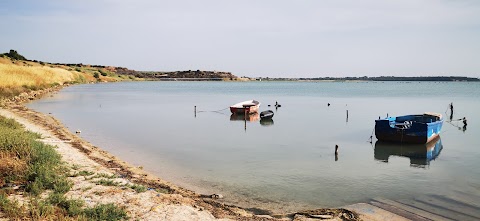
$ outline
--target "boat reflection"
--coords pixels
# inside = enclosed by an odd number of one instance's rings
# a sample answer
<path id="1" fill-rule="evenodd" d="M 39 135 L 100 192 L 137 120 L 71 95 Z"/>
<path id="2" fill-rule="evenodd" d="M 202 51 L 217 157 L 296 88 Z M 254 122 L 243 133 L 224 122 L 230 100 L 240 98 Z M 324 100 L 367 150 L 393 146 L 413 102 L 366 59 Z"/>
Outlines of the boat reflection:
<path id="1" fill-rule="evenodd" d="M 424 144 L 407 144 L 386 142 L 382 141 L 378 141 L 375 143 L 374 158 L 379 161 L 386 162 L 388 163 L 389 156 L 401 156 L 410 158 L 410 166 L 415 167 L 421 167 L 423 168 L 429 165 L 430 161 L 438 157 L 443 147 L 440 136 L 428 143 Z"/>
<path id="2" fill-rule="evenodd" d="M 263 126 L 270 126 L 274 125 L 274 123 L 273 119 L 260 119 L 260 124 Z"/>
<path id="3" fill-rule="evenodd" d="M 251 114 L 245 114 L 247 115 L 241 114 L 232 114 L 230 117 L 230 121 L 245 121 L 254 122 L 259 120 L 260 118 L 258 113 L 255 113 Z"/>

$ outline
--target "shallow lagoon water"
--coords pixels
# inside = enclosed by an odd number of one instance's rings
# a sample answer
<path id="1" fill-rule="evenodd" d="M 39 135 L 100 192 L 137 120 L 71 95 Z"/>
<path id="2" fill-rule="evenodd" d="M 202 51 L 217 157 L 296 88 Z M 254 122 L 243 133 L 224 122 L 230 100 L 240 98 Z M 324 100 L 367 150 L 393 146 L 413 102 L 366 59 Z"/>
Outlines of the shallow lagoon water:
<path id="1" fill-rule="evenodd" d="M 367 201 L 372 198 L 381 197 L 392 199 L 407 198 L 424 194 L 454 195 L 460 192 L 480 198 L 480 139 L 479 134 L 480 84 L 464 82 L 211 82 L 123 82 L 119 83 L 77 85 L 66 88 L 51 97 L 32 102 L 27 106 L 45 113 L 51 113 L 73 131 L 80 129 L 82 138 L 135 165 L 141 165 L 147 170 L 178 185 L 207 194 L 219 193 L 225 196 L 225 201 L 241 205 L 283 211 L 322 207 L 334 207 Z M 431 160 L 418 159 L 388 146 L 384 147 L 369 140 L 374 128 L 374 120 L 379 117 L 434 112 L 446 114 L 449 102 L 454 103 L 455 111 L 453 119 L 467 117 L 468 125 L 464 132 L 460 122 L 444 123 L 441 136 L 441 147 Z M 255 98 L 261 102 L 260 111 L 270 109 L 274 111 L 273 122 L 260 122 L 257 117 L 250 117 L 247 122 L 240 118 L 232 117 L 227 107 L 235 103 Z M 334 152 L 335 145 L 339 145 L 339 154 L 336 159 Z M 277 109 L 273 105 L 277 101 L 283 106 Z M 199 112 L 194 115 L 194 105 Z"/>

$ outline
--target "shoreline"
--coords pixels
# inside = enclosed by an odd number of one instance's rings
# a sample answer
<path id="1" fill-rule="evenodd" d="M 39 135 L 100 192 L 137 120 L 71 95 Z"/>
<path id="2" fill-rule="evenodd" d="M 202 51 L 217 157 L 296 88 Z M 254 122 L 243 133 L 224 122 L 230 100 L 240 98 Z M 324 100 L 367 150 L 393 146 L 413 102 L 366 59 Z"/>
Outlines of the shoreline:
<path id="1" fill-rule="evenodd" d="M 58 151 L 62 156 L 63 161 L 73 167 L 81 167 L 76 170 L 88 168 L 96 173 L 114 174 L 120 177 L 118 183 L 132 183 L 147 186 L 149 191 L 139 194 L 134 194 L 131 190 L 112 187 L 102 190 L 107 194 L 100 197 L 94 195 L 98 186 L 86 186 L 87 177 L 76 177 L 72 178 L 75 184 L 73 188 L 67 195 L 78 198 L 82 200 L 103 202 L 107 195 L 112 195 L 113 202 L 125 205 L 131 219 L 153 219 L 157 220 L 163 218 L 167 220 L 177 219 L 200 220 L 228 219 L 239 220 L 300 220 L 296 218 L 304 216 L 305 212 L 275 215 L 259 208 L 252 208 L 246 209 L 233 205 L 228 205 L 222 202 L 223 196 L 218 194 L 206 195 L 199 194 L 192 191 L 175 185 L 145 171 L 140 167 L 136 167 L 93 145 L 70 132 L 62 123 L 51 116 L 28 109 L 24 104 L 31 100 L 39 99 L 52 93 L 56 93 L 64 87 L 70 85 L 65 85 L 28 93 L 24 93 L 16 97 L 4 101 L 0 110 L 0 114 L 14 119 L 24 125 L 26 129 L 42 134 L 43 142 L 59 147 Z M 358 215 L 347 210 L 341 209 L 319 209 L 308 212 L 317 214 L 334 213 L 338 219 L 344 214 L 352 214 L 353 220 L 358 220 Z M 91 188 L 85 192 L 81 190 Z M 120 199 L 115 195 L 122 195 Z"/>

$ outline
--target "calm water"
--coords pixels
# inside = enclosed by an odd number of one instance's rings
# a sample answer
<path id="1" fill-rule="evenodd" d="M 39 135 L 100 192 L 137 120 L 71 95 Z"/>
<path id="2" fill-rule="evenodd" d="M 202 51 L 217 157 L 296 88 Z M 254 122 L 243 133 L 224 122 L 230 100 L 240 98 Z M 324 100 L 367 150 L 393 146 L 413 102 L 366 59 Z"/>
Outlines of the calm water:
<path id="1" fill-rule="evenodd" d="M 480 121 L 478 115 L 480 107 L 480 83 L 394 82 L 246 82 L 242 83 L 224 82 L 130 82 L 123 83 L 77 85 L 66 88 L 54 96 L 31 103 L 29 107 L 45 113 L 51 113 L 73 131 L 81 129 L 83 138 L 135 165 L 139 165 L 165 179 L 177 184 L 206 194 L 219 193 L 225 196 L 225 201 L 249 207 L 258 207 L 280 211 L 290 211 L 301 208 L 332 207 L 367 201 L 375 196 L 393 199 L 411 197 L 423 194 L 455 195 L 460 192 L 480 196 Z M 368 142 L 374 128 L 374 120 L 380 117 L 418 113 L 429 111 L 445 114 L 450 101 L 455 105 L 454 120 L 465 116 L 468 120 L 468 127 L 463 131 L 459 122 L 445 123 L 432 160 L 411 157 L 408 148 L 418 151 L 428 147 L 393 147 Z M 235 120 L 226 108 L 234 103 L 255 98 L 262 103 L 261 110 L 271 109 L 276 112 L 272 122 L 261 122 L 252 117 L 246 124 L 243 119 Z M 276 110 L 266 105 L 278 102 L 283 106 Z M 340 147 L 338 159 L 334 156 L 334 147 L 337 143 Z M 201 112 L 194 115 L 194 106 Z"/>

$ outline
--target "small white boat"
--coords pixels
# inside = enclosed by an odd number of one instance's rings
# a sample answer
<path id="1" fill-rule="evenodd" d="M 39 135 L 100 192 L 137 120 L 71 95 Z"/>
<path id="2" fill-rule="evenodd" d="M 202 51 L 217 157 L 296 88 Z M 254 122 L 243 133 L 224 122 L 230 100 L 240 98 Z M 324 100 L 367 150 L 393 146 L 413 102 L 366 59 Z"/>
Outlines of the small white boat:
<path id="1" fill-rule="evenodd" d="M 249 101 L 244 101 L 230 106 L 230 109 L 231 113 L 236 114 L 249 114 L 258 112 L 260 104 L 260 102 L 255 100 L 247 100 Z"/>

